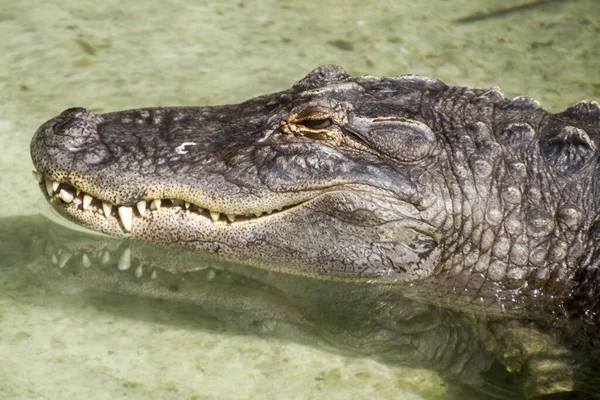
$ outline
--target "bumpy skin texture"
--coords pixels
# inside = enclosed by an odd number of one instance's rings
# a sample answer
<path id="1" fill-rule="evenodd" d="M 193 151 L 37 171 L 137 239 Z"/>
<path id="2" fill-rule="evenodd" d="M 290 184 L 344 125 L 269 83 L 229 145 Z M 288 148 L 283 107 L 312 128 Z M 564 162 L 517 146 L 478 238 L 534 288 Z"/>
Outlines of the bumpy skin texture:
<path id="1" fill-rule="evenodd" d="M 222 214 L 245 216 L 284 208 L 283 211 L 231 223 L 216 222 L 180 207 L 164 207 L 141 216 L 135 213 L 131 229 L 124 229 L 118 218 L 82 210 L 81 201 L 65 202 L 55 194 L 48 199 L 64 215 L 80 224 L 112 235 L 130 237 L 164 245 L 180 247 L 269 268 L 298 273 L 396 281 L 417 297 L 437 298 L 452 305 L 508 311 L 523 308 L 548 307 L 548 302 L 587 312 L 595 307 L 598 258 L 598 157 L 600 108 L 596 102 L 583 101 L 558 114 L 547 113 L 530 97 L 505 98 L 498 88 L 486 90 L 448 86 L 438 80 L 410 75 L 398 77 L 352 77 L 340 67 L 328 65 L 316 69 L 289 90 L 252 99 L 241 104 L 215 107 L 141 109 L 99 115 L 85 109 L 70 109 L 41 126 L 32 140 L 31 152 L 35 168 L 48 180 L 62 183 L 116 206 L 132 207 L 141 200 L 176 199 Z"/>

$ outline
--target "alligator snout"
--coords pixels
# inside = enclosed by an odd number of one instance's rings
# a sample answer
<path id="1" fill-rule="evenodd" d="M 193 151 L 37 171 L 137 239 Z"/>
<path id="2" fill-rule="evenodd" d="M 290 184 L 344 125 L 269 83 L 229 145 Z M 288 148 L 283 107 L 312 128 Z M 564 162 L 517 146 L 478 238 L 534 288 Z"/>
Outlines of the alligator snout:
<path id="1" fill-rule="evenodd" d="M 58 116 L 48 121 L 39 128 L 32 139 L 32 155 L 34 163 L 45 176 L 53 175 L 60 171 L 64 173 L 72 163 L 75 157 L 80 157 L 85 164 L 95 164 L 105 161 L 110 155 L 109 149 L 100 140 L 98 128 L 103 121 L 103 117 L 86 108 L 72 108 L 66 110 Z M 51 164 L 47 161 L 51 159 L 55 160 Z"/>

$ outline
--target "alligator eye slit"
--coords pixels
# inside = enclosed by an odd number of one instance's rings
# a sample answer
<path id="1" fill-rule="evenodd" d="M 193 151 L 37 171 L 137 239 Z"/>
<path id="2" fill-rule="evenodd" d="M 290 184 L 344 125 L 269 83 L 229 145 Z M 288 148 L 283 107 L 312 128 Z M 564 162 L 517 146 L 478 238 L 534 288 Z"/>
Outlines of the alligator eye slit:
<path id="1" fill-rule="evenodd" d="M 63 204 L 65 208 L 75 206 L 78 212 L 87 212 L 96 213 L 105 217 L 117 218 L 125 231 L 131 231 L 132 221 L 136 218 L 142 218 L 154 211 L 164 208 L 175 208 L 180 212 L 203 217 L 215 223 L 221 223 L 227 225 L 231 225 L 254 220 L 286 210 L 300 204 L 294 204 L 271 210 L 256 212 L 249 214 L 230 214 L 209 210 L 180 199 L 156 199 L 138 202 L 132 205 L 122 205 L 105 202 L 69 184 L 52 181 L 46 178 L 40 178 L 36 173 L 36 178 L 47 198 L 54 204 Z"/>
<path id="2" fill-rule="evenodd" d="M 300 123 L 306 128 L 315 130 L 319 129 L 323 129 L 327 128 L 332 125 L 332 121 L 328 118 L 323 118 L 325 119 L 310 119 L 304 120 Z"/>
<path id="3" fill-rule="evenodd" d="M 311 106 L 291 116 L 287 122 L 297 125 L 300 129 L 304 128 L 310 130 L 321 130 L 330 127 L 333 123 L 333 117 L 334 115 L 332 110 L 326 107 L 320 106 Z"/>

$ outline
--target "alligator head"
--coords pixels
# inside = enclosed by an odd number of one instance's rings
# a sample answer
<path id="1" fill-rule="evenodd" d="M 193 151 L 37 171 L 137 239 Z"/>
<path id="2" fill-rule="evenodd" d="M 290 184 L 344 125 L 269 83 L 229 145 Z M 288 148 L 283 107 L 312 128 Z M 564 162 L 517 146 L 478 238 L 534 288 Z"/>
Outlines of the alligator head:
<path id="1" fill-rule="evenodd" d="M 411 282 L 435 279 L 456 290 L 465 290 L 483 300 L 486 290 L 529 288 L 528 293 L 557 292 L 555 284 L 573 278 L 576 270 L 596 257 L 586 257 L 597 212 L 597 155 L 600 109 L 595 102 L 582 102 L 559 114 L 549 114 L 529 97 L 506 99 L 497 88 L 486 90 L 450 87 L 438 80 L 410 75 L 388 78 L 351 76 L 339 66 L 322 66 L 287 90 L 255 98 L 238 105 L 188 108 L 152 108 L 100 114 L 81 108 L 69 109 L 40 127 L 32 140 L 31 152 L 38 180 L 48 200 L 63 215 L 79 224 L 109 234 L 183 248 L 260 266 L 300 273 L 379 277 Z"/>

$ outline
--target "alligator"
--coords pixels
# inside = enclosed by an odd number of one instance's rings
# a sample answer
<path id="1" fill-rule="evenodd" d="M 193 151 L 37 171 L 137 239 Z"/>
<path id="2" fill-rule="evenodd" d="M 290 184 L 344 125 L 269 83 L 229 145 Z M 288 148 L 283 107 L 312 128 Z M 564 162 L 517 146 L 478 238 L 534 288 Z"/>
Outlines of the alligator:
<path id="1" fill-rule="evenodd" d="M 393 285 L 409 297 L 455 309 L 532 318 L 552 316 L 566 325 L 575 326 L 594 347 L 599 344 L 600 252 L 597 149 L 600 141 L 600 106 L 595 101 L 582 101 L 557 114 L 549 113 L 530 97 L 506 98 L 500 90 L 451 87 L 436 79 L 411 75 L 395 77 L 352 76 L 339 66 L 327 65 L 317 68 L 287 90 L 255 98 L 237 105 L 139 109 L 101 114 L 82 108 L 71 108 L 39 127 L 32 140 L 31 151 L 36 177 L 46 198 L 59 213 L 80 225 L 113 236 L 134 239 L 261 268 L 325 280 L 361 281 Z M 192 270 L 195 266 L 187 264 L 176 268 Z"/>

